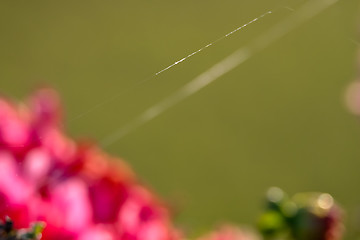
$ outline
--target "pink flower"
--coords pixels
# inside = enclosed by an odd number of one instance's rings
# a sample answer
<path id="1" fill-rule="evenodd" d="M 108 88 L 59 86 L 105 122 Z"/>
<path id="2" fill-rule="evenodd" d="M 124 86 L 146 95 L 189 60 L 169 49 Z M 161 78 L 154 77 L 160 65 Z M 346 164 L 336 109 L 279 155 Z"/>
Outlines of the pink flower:
<path id="1" fill-rule="evenodd" d="M 177 232 L 170 222 L 168 211 L 152 193 L 138 182 L 130 168 L 122 161 L 118 159 L 112 159 L 95 146 L 90 144 L 78 143 L 67 137 L 61 129 L 61 118 L 59 101 L 55 92 L 44 88 L 31 97 L 27 106 L 0 99 L 0 218 L 7 216 L 14 220 L 16 228 L 27 227 L 32 221 L 44 221 L 46 225 L 42 239 L 61 240 L 67 239 L 90 240 L 172 240 L 178 239 Z"/>

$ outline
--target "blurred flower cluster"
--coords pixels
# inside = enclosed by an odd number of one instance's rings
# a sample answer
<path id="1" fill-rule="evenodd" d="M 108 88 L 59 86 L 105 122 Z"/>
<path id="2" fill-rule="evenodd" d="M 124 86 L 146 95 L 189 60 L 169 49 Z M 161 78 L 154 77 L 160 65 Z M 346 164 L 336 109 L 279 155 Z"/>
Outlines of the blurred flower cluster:
<path id="1" fill-rule="evenodd" d="M 16 228 L 24 228 L 34 221 L 42 221 L 47 224 L 42 236 L 44 240 L 50 239 L 55 240 L 73 239 L 86 240 L 96 239 L 109 240 L 115 239 L 132 240 L 171 240 L 177 238 L 178 233 L 170 224 L 168 211 L 148 189 L 141 185 L 127 165 L 119 159 L 112 159 L 96 147 L 89 144 L 77 143 L 65 136 L 61 128 L 61 111 L 58 97 L 54 91 L 47 89 L 42 89 L 34 94 L 29 100 L 27 105 L 17 104 L 0 98 L 0 218 L 10 217 L 14 222 Z"/>
<path id="2" fill-rule="evenodd" d="M 46 226 L 42 233 L 42 239 L 47 240 L 175 240 L 184 239 L 180 231 L 172 225 L 168 210 L 150 190 L 139 182 L 129 167 L 120 159 L 113 159 L 93 145 L 73 141 L 64 134 L 61 125 L 61 114 L 60 103 L 55 91 L 48 89 L 42 89 L 35 93 L 26 104 L 19 104 L 0 98 L 0 219 L 6 219 L 5 223 L 0 225 L 0 240 L 19 239 L 38 239 L 42 230 L 39 224 L 33 224 L 33 229 L 24 232 L 13 230 L 28 227 L 34 222 L 43 222 Z M 321 193 L 302 193 L 290 198 L 280 188 L 271 188 L 267 195 L 265 212 L 261 215 L 258 226 L 262 236 L 254 231 L 231 225 L 224 225 L 214 231 L 201 236 L 196 240 L 257 240 L 261 239 L 324 240 L 341 240 L 342 233 L 341 211 L 329 194 Z"/>

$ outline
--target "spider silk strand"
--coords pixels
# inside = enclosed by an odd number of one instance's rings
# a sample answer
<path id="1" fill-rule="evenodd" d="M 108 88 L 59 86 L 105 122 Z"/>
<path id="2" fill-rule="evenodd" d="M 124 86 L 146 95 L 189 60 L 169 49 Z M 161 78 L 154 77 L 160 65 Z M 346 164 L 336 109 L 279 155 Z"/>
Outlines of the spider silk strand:
<path id="1" fill-rule="evenodd" d="M 258 52 L 264 49 L 284 36 L 294 29 L 322 12 L 340 0 L 311 0 L 306 3 L 286 19 L 266 31 L 251 43 L 244 47 L 240 48 L 193 79 L 178 90 L 169 96 L 146 110 L 131 122 L 107 135 L 101 142 L 102 147 L 107 147 L 113 144 L 127 135 L 166 111 L 187 98 L 196 93 L 225 74 L 237 67 L 252 57 Z"/>

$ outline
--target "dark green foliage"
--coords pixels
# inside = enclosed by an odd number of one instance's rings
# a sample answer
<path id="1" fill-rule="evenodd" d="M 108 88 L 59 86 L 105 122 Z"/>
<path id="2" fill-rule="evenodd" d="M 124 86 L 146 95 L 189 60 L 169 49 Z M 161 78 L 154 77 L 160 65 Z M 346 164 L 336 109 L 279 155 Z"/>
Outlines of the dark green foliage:
<path id="1" fill-rule="evenodd" d="M 39 240 L 41 237 L 41 233 L 44 227 L 44 223 L 34 223 L 31 228 L 27 229 L 22 229 L 18 230 L 13 228 L 13 222 L 10 218 L 6 218 L 4 222 L 0 222 L 0 240 Z"/>

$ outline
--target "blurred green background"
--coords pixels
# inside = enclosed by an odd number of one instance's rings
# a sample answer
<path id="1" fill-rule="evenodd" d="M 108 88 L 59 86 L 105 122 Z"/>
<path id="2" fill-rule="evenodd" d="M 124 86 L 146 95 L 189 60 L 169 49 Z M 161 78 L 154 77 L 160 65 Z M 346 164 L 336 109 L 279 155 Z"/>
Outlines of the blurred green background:
<path id="1" fill-rule="evenodd" d="M 212 84 L 107 148 L 113 154 L 125 158 L 133 167 L 141 178 L 178 208 L 177 223 L 190 232 L 196 233 L 223 221 L 253 224 L 260 210 L 264 193 L 268 187 L 276 185 L 291 193 L 303 191 L 322 191 L 331 193 L 348 211 L 348 224 L 360 207 L 360 125 L 358 119 L 348 113 L 343 104 L 344 89 L 356 76 L 356 52 L 359 47 L 360 9 L 358 0 L 342 0 L 273 44 Z M 306 2 L 302 0 L 270 0 L 128 1 L 0 1 L 0 93 L 21 100 L 39 85 L 51 85 L 61 94 L 65 107 L 68 134 L 80 139 L 85 137 L 98 141 L 126 124 L 150 106 L 167 96 L 235 50 L 251 42 L 272 26 L 284 20 Z M 131 87 L 181 58 L 269 10 L 274 13 L 145 83 L 136 87 Z M 93 109 L 96 105 L 122 92 L 117 98 Z M 77 117 L 90 109 L 90 113 Z"/>

